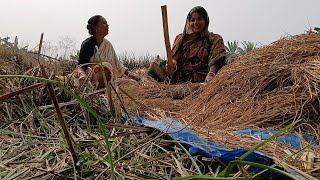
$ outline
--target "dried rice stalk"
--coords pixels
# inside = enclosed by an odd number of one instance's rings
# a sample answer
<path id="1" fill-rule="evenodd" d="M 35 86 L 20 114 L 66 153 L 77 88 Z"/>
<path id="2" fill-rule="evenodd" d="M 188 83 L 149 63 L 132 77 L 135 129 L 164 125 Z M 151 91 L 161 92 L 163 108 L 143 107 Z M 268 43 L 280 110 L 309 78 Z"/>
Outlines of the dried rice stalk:
<path id="1" fill-rule="evenodd" d="M 320 108 L 319 102 L 320 76 L 320 35 L 311 33 L 282 39 L 268 46 L 257 49 L 243 56 L 237 61 L 224 67 L 211 82 L 204 87 L 202 94 L 181 112 L 183 118 L 188 120 L 195 127 L 199 126 L 213 130 L 226 129 L 233 130 L 235 129 L 261 127 L 282 126 L 298 119 L 303 119 L 303 121 L 312 125 L 318 125 L 319 121 L 318 117 Z"/>

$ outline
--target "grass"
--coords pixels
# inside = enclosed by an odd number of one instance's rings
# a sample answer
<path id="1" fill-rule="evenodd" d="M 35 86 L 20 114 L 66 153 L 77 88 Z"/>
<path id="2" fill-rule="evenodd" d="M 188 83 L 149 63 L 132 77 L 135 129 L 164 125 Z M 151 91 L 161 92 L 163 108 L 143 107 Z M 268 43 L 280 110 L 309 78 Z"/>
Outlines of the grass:
<path id="1" fill-rule="evenodd" d="M 177 142 L 179 148 L 174 144 L 173 149 L 159 145 L 159 141 L 164 134 L 160 134 L 154 138 L 145 142 L 136 140 L 138 146 L 129 153 L 117 157 L 120 158 L 114 162 L 112 154 L 122 154 L 122 149 L 115 147 L 115 143 L 110 144 L 110 135 L 112 130 L 109 131 L 104 125 L 100 119 L 98 114 L 80 97 L 58 82 L 51 80 L 32 76 L 10 75 L 1 75 L 0 78 L 27 78 L 53 84 L 62 89 L 77 100 L 83 106 L 98 120 L 98 126 L 103 137 L 105 145 L 99 147 L 105 147 L 107 154 L 102 156 L 99 151 L 91 152 L 81 151 L 81 147 L 78 148 L 78 153 L 80 153 L 82 158 L 81 162 L 73 162 L 73 165 L 78 164 L 77 170 L 74 175 L 79 174 L 83 178 L 90 177 L 95 174 L 99 174 L 102 178 L 101 174 L 108 173 L 110 168 L 111 172 L 111 178 L 115 179 L 117 173 L 118 177 L 132 175 L 136 177 L 145 178 L 162 179 L 166 174 L 159 174 L 155 176 L 156 169 L 170 168 L 167 162 L 165 166 L 160 160 L 166 157 L 171 157 L 171 160 L 175 165 L 176 176 L 202 175 L 203 172 L 200 167 L 204 168 L 202 164 L 197 163 L 194 159 L 183 146 Z M 231 170 L 234 165 L 249 165 L 278 172 L 290 178 L 296 179 L 294 176 L 276 168 L 260 164 L 243 161 L 246 157 L 262 146 L 269 142 L 289 129 L 292 128 L 295 123 L 292 124 L 281 130 L 266 141 L 262 142 L 242 156 L 239 161 L 232 161 L 217 177 L 211 179 L 222 179 L 230 177 Z M 46 153 L 37 156 L 41 158 L 30 158 L 25 155 L 36 152 L 30 151 L 24 151 L 9 159 L 2 162 L 5 166 L 18 160 L 21 162 L 29 162 L 34 161 L 41 162 L 51 160 L 48 156 L 53 150 L 45 152 Z M 3 178 L 14 178 L 18 176 L 21 176 L 28 171 L 24 169 L 20 171 L 15 170 L 3 175 Z M 61 177 L 67 177 L 65 172 L 71 173 L 72 167 L 70 167 L 58 173 L 49 171 L 48 173 L 52 173 L 56 176 Z M 124 164 L 130 167 L 132 167 L 124 174 L 120 173 L 119 165 Z M 125 160 L 129 155 L 134 153 L 139 154 L 137 161 L 133 156 L 131 160 Z M 93 166 L 98 164 L 108 166 L 100 170 L 94 170 Z M 25 136 L 30 137 L 31 142 L 38 137 L 36 137 L 31 134 Z M 141 162 L 141 159 L 147 159 L 147 162 Z M 204 178 L 208 176 L 197 176 L 197 178 Z M 191 179 L 196 177 L 190 177 L 184 179 Z M 108 156 L 108 161 L 103 157 Z M 191 163 L 183 163 L 186 160 Z M 46 172 L 40 175 L 48 175 Z M 92 141 L 99 144 L 102 142 Z M 153 165 L 152 161 L 158 162 Z M 9 150 L 5 146 L 6 151 Z M 173 172 L 172 168 L 169 172 Z M 160 153 L 158 156 L 154 155 Z M 25 156 L 28 158 L 21 158 Z M 118 168 L 113 168 L 118 166 Z M 142 169 L 141 167 L 146 167 Z M 166 178 L 171 178 L 171 176 Z"/>
<path id="2" fill-rule="evenodd" d="M 80 154 L 81 160 L 78 162 L 72 162 L 67 166 L 68 168 L 49 170 L 44 173 L 40 173 L 41 177 L 48 178 L 51 176 L 56 177 L 69 177 L 65 174 L 70 174 L 75 164 L 78 164 L 77 170 L 74 175 L 82 177 L 89 177 L 97 174 L 101 177 L 107 178 L 113 168 L 113 165 L 123 167 L 123 164 L 133 168 L 123 170 L 116 168 L 113 177 L 126 176 L 133 173 L 139 176 L 152 176 L 154 172 L 153 168 L 157 167 L 161 169 L 166 168 L 172 168 L 172 175 L 169 179 L 173 176 L 176 176 L 175 167 L 176 166 L 183 169 L 186 172 L 188 168 L 182 163 L 178 159 L 185 156 L 182 150 L 169 151 L 164 147 L 157 144 L 161 140 L 161 136 L 150 136 L 140 142 L 136 136 L 131 134 L 131 138 L 134 138 L 134 144 L 126 143 L 127 140 L 122 137 L 114 139 L 111 147 L 109 143 L 109 136 L 116 131 L 113 129 L 107 130 L 100 120 L 99 115 L 82 99 L 80 97 L 58 82 L 42 78 L 32 76 L 12 75 L 2 75 L 1 78 L 26 78 L 38 81 L 43 81 L 47 83 L 51 83 L 62 89 L 82 104 L 87 111 L 91 112 L 94 117 L 98 120 L 98 126 L 100 129 L 100 133 L 96 134 L 95 136 L 103 135 L 104 143 L 102 143 L 100 139 L 86 142 L 95 144 L 93 151 L 85 151 L 86 144 L 81 143 L 81 140 L 74 138 L 77 147 L 77 153 Z M 67 153 L 65 148 L 67 147 L 63 140 L 61 141 L 57 133 L 49 130 L 56 129 L 58 124 L 55 121 L 52 116 L 39 111 L 35 111 L 37 117 L 42 119 L 46 117 L 47 121 L 40 120 L 43 124 L 39 126 L 44 126 L 53 127 L 48 129 L 49 131 L 42 135 L 34 135 L 33 130 L 23 133 L 25 130 L 20 133 L 13 133 L 16 131 L 8 130 L 1 132 L 9 136 L 18 136 L 23 138 L 23 146 L 28 148 L 28 144 L 37 141 L 41 141 L 40 146 L 47 145 L 52 148 L 62 150 L 63 154 Z M 17 151 L 18 154 L 8 154 L 9 159 L 3 156 L 1 157 L 8 160 L 3 161 L 4 165 L 5 166 L 11 163 L 19 161 L 22 164 L 27 165 L 33 161 L 36 161 L 41 164 L 45 163 L 48 169 L 52 169 L 49 164 L 59 165 L 59 160 L 54 157 L 53 151 L 47 151 L 46 155 L 44 156 L 43 151 L 32 150 L 24 152 Z M 4 173 L 2 177 L 13 178 L 16 176 L 24 177 L 28 177 L 28 171 L 13 171 L 3 170 Z M 168 160 L 163 159 L 167 157 L 161 156 L 164 149 L 175 161 L 169 163 Z M 3 146 L 1 152 L 12 151 L 11 146 Z M 114 164 L 110 158 L 115 158 L 116 154 L 118 159 Z M 83 131 L 92 133 L 96 133 L 95 131 L 91 132 L 86 127 Z M 40 160 L 36 157 L 46 157 L 46 161 Z M 100 166 L 105 167 L 99 170 L 94 170 Z M 165 176 L 165 174 L 159 175 L 160 180 Z M 140 169 L 141 165 L 145 166 L 147 169 Z M 19 145 L 20 138 L 17 139 L 17 145 Z M 147 149 L 145 149 L 146 145 L 152 145 Z M 22 122 L 19 126 L 24 126 L 26 125 Z M 9 126 L 1 128 L 7 129 L 11 127 Z M 157 161 L 163 161 L 168 163 L 160 163 Z M 168 165 L 175 162 L 175 166 Z M 71 128 L 75 125 L 69 124 Z M 16 149 L 14 143 L 12 148 Z M 145 160 L 148 163 L 141 163 Z M 155 155 L 157 158 L 152 160 Z M 192 167 L 189 171 L 193 172 Z M 115 143 L 115 141 L 120 141 L 119 143 Z M 133 154 L 136 158 L 131 157 Z M 113 152 L 109 152 L 111 148 Z M 160 156 L 156 155 L 160 152 Z M 125 150 L 127 148 L 129 153 Z M 54 136 L 54 139 L 50 138 Z"/>
<path id="3" fill-rule="evenodd" d="M 118 55 L 119 60 L 123 63 L 122 64 L 130 70 L 136 69 L 147 68 L 148 68 L 151 61 L 155 59 L 155 56 L 149 55 L 151 54 L 146 54 L 138 57 L 132 52 L 127 52 L 127 51 Z"/>

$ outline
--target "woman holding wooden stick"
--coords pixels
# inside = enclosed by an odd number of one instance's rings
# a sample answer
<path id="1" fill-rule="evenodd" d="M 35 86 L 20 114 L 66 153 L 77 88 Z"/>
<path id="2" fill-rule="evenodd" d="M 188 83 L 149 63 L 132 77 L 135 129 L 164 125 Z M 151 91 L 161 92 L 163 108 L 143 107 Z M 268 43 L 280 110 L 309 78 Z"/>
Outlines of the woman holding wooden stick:
<path id="1" fill-rule="evenodd" d="M 222 37 L 218 34 L 213 33 L 208 31 L 209 17 L 206 10 L 200 6 L 192 8 L 187 17 L 185 27 L 183 33 L 176 36 L 172 51 L 173 57 L 171 65 L 167 63 L 151 63 L 148 74 L 159 81 L 165 81 L 165 79 L 169 79 L 171 83 L 190 82 L 206 82 L 210 81 L 224 64 L 226 53 Z"/>
<path id="2" fill-rule="evenodd" d="M 132 73 L 119 62 L 116 55 L 115 51 L 112 45 L 105 37 L 109 31 L 109 26 L 106 20 L 103 16 L 99 15 L 95 15 L 89 19 L 87 27 L 88 31 L 91 36 L 85 40 L 83 42 L 81 46 L 77 70 L 79 79 L 84 79 L 92 70 L 92 82 L 94 82 L 97 90 L 105 87 L 105 80 L 110 81 L 113 76 L 117 77 L 121 77 L 124 75 L 139 82 L 140 78 Z"/>

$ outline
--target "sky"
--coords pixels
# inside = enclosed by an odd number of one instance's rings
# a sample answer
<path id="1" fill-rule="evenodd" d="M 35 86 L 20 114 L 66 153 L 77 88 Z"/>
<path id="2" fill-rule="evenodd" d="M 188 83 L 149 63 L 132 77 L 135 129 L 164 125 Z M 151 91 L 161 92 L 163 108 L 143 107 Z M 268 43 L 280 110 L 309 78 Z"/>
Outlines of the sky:
<path id="1" fill-rule="evenodd" d="M 17 36 L 20 44 L 28 44 L 30 49 L 35 46 L 39 41 L 41 32 L 44 32 L 44 41 L 48 44 L 54 45 L 67 38 L 73 42 L 72 45 L 76 51 L 80 49 L 81 42 L 89 36 L 86 27 L 88 19 L 92 16 L 98 14 L 104 16 L 108 22 L 109 26 L 109 33 L 106 37 L 113 45 L 116 53 L 130 52 L 138 56 L 146 54 L 154 55 L 158 54 L 162 56 L 166 54 L 163 34 L 161 8 L 162 5 L 167 5 L 168 20 L 170 41 L 172 45 L 174 39 L 177 34 L 182 33 L 187 15 L 191 8 L 198 5 L 203 6 L 207 11 L 210 18 L 209 31 L 217 33 L 223 37 L 225 45 L 227 41 L 249 41 L 266 45 L 271 43 L 286 35 L 293 35 L 300 34 L 311 28 L 320 26 L 320 16 L 319 12 L 320 0 L 206 0 L 89 0 L 1 0 L 0 21 L 0 38 L 8 36 L 12 39 Z"/>

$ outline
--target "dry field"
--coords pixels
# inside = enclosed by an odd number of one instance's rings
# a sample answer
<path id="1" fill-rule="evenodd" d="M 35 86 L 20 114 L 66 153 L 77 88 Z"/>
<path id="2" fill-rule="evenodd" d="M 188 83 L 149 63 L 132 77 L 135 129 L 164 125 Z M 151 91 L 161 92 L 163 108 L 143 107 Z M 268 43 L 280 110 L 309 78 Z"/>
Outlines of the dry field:
<path id="1" fill-rule="evenodd" d="M 277 171 L 286 171 L 289 166 L 307 177 L 319 178 L 320 174 L 319 134 L 320 128 L 319 124 L 320 102 L 319 94 L 320 82 L 320 36 L 316 32 L 284 38 L 267 46 L 259 48 L 241 57 L 236 61 L 222 68 L 212 82 L 205 84 L 184 84 L 170 85 L 156 82 L 148 77 L 145 69 L 134 70 L 143 79 L 139 83 L 125 78 L 116 80 L 111 90 L 116 114 L 112 115 L 101 99 L 100 92 L 95 90 L 87 80 L 79 84 L 71 75 L 76 63 L 67 61 L 52 61 L 43 57 L 39 59 L 50 80 L 44 79 L 36 57 L 21 51 L 0 46 L 0 179 L 107 179 L 111 178 L 122 179 L 172 179 L 200 175 L 199 178 L 213 178 L 226 167 L 214 159 L 209 160 L 199 156 L 191 157 L 187 150 L 178 142 L 171 139 L 167 134 L 154 129 L 137 126 L 132 121 L 134 116 L 139 115 L 152 120 L 163 120 L 167 117 L 178 119 L 199 136 L 230 149 L 244 148 L 249 149 L 262 142 L 262 140 L 243 135 L 236 134 L 232 131 L 246 128 L 262 130 L 279 129 L 296 124 L 285 133 L 306 134 L 317 138 L 319 144 L 311 144 L 301 139 L 302 150 L 297 150 L 290 146 L 276 141 L 272 141 L 258 149 L 273 158 L 277 164 Z M 251 178 L 255 175 L 245 171 L 246 166 L 240 166 L 240 172 L 228 174 L 228 178 L 237 177 Z M 121 120 L 120 113 L 128 112 L 128 118 Z M 59 104 L 55 107 L 52 99 L 56 99 Z"/>

